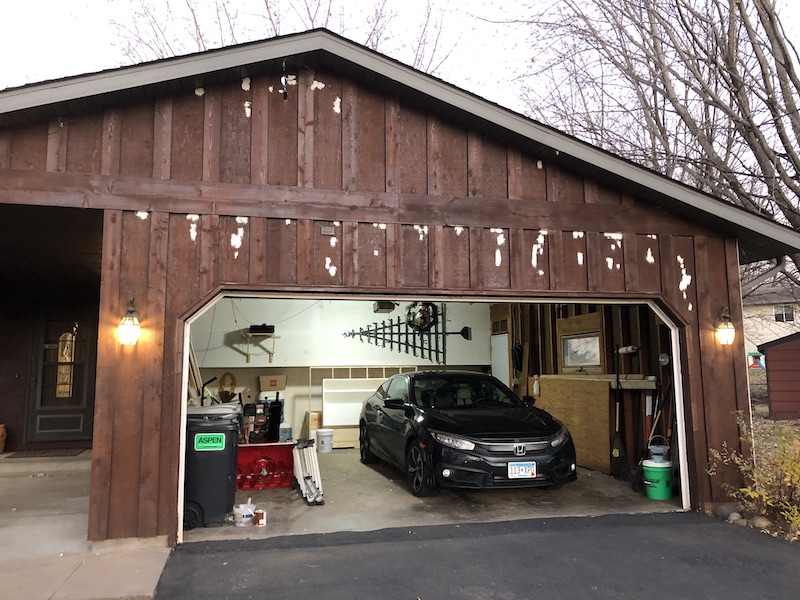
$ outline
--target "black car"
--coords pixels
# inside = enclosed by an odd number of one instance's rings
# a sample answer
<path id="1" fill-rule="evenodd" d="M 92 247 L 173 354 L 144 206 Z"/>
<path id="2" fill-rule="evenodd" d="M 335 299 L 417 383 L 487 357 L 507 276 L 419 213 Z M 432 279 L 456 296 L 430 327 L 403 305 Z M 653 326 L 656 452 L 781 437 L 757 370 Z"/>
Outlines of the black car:
<path id="1" fill-rule="evenodd" d="M 534 398 L 528 397 L 522 400 L 500 381 L 488 374 L 462 371 L 429 371 L 398 374 L 387 380 L 364 402 L 360 416 L 360 459 L 365 465 L 381 459 L 406 471 L 412 494 L 420 497 L 432 495 L 438 487 L 482 489 L 489 488 L 548 487 L 577 480 L 575 446 L 566 427 L 547 412 L 533 406 Z"/>

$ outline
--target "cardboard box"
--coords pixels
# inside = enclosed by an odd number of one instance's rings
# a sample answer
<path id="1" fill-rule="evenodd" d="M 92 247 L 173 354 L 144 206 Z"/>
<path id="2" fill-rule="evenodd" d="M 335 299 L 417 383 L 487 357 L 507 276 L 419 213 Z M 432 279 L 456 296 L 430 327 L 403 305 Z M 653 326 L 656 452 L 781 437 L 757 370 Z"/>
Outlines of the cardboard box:
<path id="1" fill-rule="evenodd" d="M 269 375 L 267 376 L 258 376 L 259 384 L 259 392 L 278 391 L 286 389 L 286 375 Z"/>

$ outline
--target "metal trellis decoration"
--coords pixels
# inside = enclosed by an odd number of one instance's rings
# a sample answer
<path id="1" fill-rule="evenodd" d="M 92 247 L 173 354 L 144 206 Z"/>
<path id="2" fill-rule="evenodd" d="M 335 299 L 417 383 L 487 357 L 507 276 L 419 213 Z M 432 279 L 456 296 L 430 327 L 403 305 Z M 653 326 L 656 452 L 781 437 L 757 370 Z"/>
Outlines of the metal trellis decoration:
<path id="1" fill-rule="evenodd" d="M 446 321 L 446 313 L 444 303 L 441 307 L 429 302 L 414 302 L 406 307 L 404 317 L 398 316 L 394 319 L 385 320 L 354 330 L 343 332 L 345 337 L 356 338 L 376 346 L 426 359 L 437 364 L 444 364 L 446 360 L 446 336 L 452 333 L 457 333 L 467 340 L 471 340 L 471 331 L 469 327 L 464 327 L 459 332 L 446 332 L 443 325 Z"/>

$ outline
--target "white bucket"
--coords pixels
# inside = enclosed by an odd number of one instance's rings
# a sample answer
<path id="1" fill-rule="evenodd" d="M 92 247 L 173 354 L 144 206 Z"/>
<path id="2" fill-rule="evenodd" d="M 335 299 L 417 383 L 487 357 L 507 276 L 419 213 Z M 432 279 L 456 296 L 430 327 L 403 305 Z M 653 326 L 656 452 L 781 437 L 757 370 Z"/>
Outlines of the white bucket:
<path id="1" fill-rule="evenodd" d="M 329 453 L 332 451 L 333 431 L 332 429 L 318 429 L 316 432 L 316 437 L 317 451 L 320 453 Z"/>
<path id="2" fill-rule="evenodd" d="M 251 504 L 240 504 L 234 506 L 234 525 L 240 527 L 253 525 L 254 521 L 254 510 L 255 506 Z"/>

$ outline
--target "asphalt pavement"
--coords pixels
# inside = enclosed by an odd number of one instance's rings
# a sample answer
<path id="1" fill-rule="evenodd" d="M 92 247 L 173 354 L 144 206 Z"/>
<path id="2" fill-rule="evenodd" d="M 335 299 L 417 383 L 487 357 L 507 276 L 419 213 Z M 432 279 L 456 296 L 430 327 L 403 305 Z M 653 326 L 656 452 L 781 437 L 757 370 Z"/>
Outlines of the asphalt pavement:
<path id="1" fill-rule="evenodd" d="M 346 600 L 530 599 L 535 598 L 602 599 L 727 600 L 745 599 L 796 600 L 800 597 L 800 546 L 696 513 L 661 514 L 539 519 L 486 523 L 385 529 L 376 531 L 285 536 L 264 539 L 196 542 L 180 545 L 171 553 L 156 589 L 156 600 L 283 599 Z"/>

